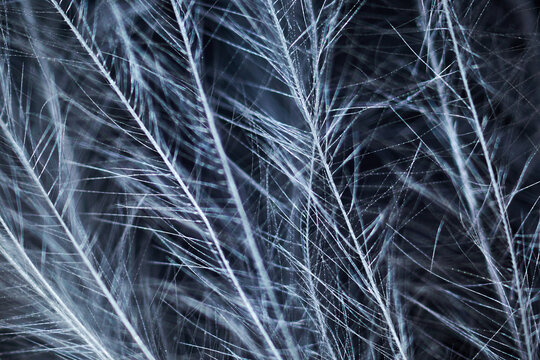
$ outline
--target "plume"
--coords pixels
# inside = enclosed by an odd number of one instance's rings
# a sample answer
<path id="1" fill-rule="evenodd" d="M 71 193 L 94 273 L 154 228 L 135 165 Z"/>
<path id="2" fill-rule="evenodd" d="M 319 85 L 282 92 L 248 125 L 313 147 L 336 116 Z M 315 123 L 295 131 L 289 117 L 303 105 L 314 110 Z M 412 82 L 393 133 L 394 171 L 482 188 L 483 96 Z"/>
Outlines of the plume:
<path id="1" fill-rule="evenodd" d="M 356 359 L 540 359 L 540 244 L 539 79 L 538 4 L 531 0 L 472 1 L 430 0 L 0 0 L 0 299 L 0 359 L 144 360 L 203 359 L 351 360 Z"/>

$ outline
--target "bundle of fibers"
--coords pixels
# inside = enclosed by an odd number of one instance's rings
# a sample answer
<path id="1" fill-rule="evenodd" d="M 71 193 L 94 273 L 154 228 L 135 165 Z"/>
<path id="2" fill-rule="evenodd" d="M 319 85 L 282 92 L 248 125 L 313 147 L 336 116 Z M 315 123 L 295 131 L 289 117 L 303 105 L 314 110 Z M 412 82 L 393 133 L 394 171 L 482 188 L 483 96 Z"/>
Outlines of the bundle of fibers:
<path id="1" fill-rule="evenodd" d="M 501 359 L 538 360 L 540 355 L 540 75 L 539 3 L 528 0 L 0 0 L 0 360 L 151 360 L 230 359 L 234 360 Z"/>

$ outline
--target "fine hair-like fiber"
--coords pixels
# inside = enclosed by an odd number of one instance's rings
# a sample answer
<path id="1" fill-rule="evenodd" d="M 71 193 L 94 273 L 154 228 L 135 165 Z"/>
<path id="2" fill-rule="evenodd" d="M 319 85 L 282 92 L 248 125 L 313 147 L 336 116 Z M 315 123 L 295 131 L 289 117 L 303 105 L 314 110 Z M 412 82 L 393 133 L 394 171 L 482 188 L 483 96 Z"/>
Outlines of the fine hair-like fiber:
<path id="1" fill-rule="evenodd" d="M 539 2 L 529 0 L 0 0 L 0 360 L 189 360 L 194 359 L 319 360 L 539 359 L 540 347 L 540 115 Z"/>

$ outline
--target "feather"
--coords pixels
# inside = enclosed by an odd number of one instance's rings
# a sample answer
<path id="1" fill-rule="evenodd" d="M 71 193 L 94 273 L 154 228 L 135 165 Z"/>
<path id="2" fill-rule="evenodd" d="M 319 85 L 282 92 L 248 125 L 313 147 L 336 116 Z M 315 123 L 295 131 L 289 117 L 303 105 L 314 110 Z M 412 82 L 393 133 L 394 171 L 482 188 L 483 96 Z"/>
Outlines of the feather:
<path id="1" fill-rule="evenodd" d="M 1 93 L 0 156 L 0 359 L 152 360 L 167 359 L 519 359 L 536 360 L 539 352 L 539 171 L 536 143 L 538 139 L 538 10 L 533 1 L 455 2 L 444 0 L 275 0 L 8 0 L 0 2 L 0 89 Z"/>

